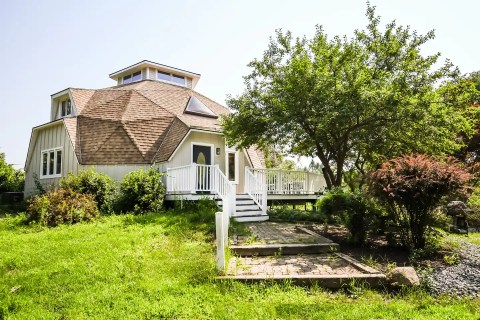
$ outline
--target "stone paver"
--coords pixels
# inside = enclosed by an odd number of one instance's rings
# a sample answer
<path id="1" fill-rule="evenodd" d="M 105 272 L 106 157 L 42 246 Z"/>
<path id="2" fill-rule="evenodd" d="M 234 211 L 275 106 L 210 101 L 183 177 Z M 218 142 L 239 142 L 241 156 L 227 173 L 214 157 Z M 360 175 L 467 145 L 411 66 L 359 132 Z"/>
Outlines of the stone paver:
<path id="1" fill-rule="evenodd" d="M 271 244 L 292 244 L 297 243 L 302 244 L 325 243 L 331 243 L 332 241 L 320 235 L 311 232 L 309 233 L 305 226 L 300 226 L 290 223 L 262 222 L 264 223 L 250 223 L 248 226 L 254 236 L 255 240 L 254 242 L 251 241 L 251 237 L 243 236 L 239 236 L 235 239 L 237 245 L 242 245 L 247 242 L 250 244 L 256 243 Z"/>
<path id="2" fill-rule="evenodd" d="M 337 252 L 308 254 L 307 247 L 317 246 L 338 247 L 332 241 L 314 232 L 309 227 L 316 225 L 298 225 L 290 223 L 264 222 L 260 223 L 251 223 L 247 225 L 252 234 L 246 236 L 234 238 L 234 247 L 237 253 L 240 247 L 244 252 L 246 248 L 252 250 L 258 247 L 265 249 L 281 246 L 283 255 L 276 250 L 272 251 L 272 255 L 240 253 L 244 255 L 230 258 L 225 278 L 231 277 L 238 279 L 295 279 L 299 280 L 312 279 L 331 279 L 323 285 L 331 287 L 339 287 L 343 281 L 354 278 L 370 279 L 375 282 L 386 277 L 375 270 L 364 265 L 348 256 Z M 290 246 L 299 249 L 300 254 L 291 255 Z"/>
<path id="3" fill-rule="evenodd" d="M 227 275 L 234 275 L 238 276 L 253 275 L 270 277 L 290 275 L 292 276 L 299 275 L 360 275 L 364 273 L 349 262 L 333 254 L 320 254 L 316 255 L 273 256 L 269 257 L 234 257 L 230 259 L 228 268 Z"/>

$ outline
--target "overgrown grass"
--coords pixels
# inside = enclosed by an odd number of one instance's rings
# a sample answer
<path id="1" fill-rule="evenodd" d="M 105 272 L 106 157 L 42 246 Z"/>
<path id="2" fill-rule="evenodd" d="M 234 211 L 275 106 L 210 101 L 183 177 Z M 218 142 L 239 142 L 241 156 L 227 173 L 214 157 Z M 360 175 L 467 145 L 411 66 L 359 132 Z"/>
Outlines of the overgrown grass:
<path id="1" fill-rule="evenodd" d="M 476 232 L 474 233 L 470 233 L 467 235 L 451 234 L 452 237 L 468 242 L 476 245 L 480 245 L 480 232 Z"/>
<path id="2" fill-rule="evenodd" d="M 286 206 L 284 207 L 276 207 L 268 211 L 268 213 L 271 221 L 288 222 L 299 222 L 303 221 L 308 222 L 322 223 L 326 223 L 328 219 L 326 215 L 318 211 L 309 211 L 294 209 Z"/>
<path id="3" fill-rule="evenodd" d="M 331 293 L 318 288 L 302 288 L 285 283 L 280 285 L 268 283 L 249 285 L 226 281 L 220 283 L 215 281 L 216 272 L 212 233 L 213 217 L 189 213 L 168 212 L 163 214 L 109 216 L 94 222 L 54 228 L 21 225 L 22 217 L 0 219 L 0 319 L 250 319 L 478 319 L 480 315 L 480 299 L 453 299 L 446 297 L 435 298 L 420 290 L 405 291 L 399 294 L 379 293 L 361 288 L 353 291 Z"/>

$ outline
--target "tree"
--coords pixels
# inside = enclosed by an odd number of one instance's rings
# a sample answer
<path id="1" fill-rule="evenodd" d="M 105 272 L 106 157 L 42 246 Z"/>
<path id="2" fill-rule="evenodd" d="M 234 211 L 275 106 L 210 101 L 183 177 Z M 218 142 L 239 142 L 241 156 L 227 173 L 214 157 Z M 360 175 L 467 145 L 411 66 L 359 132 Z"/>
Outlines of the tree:
<path id="1" fill-rule="evenodd" d="M 5 158 L 5 154 L 0 152 L 0 193 L 5 192 L 23 191 L 24 185 L 24 174 L 23 170 L 17 170 L 11 165 L 6 163 Z"/>
<path id="2" fill-rule="evenodd" d="M 323 165 L 323 172 L 329 188 L 342 185 L 344 169 L 354 168 L 364 175 L 368 166 L 373 167 L 391 157 L 410 152 L 449 153 L 458 148 L 458 143 L 453 139 L 458 132 L 471 132 L 471 125 L 456 107 L 439 100 L 434 87 L 440 82 L 456 75 L 456 71 L 448 61 L 440 69 L 432 70 L 440 55 L 423 56 L 420 51 L 423 44 L 434 37 L 433 31 L 421 36 L 393 22 L 387 25 L 384 32 L 379 31 L 380 18 L 375 15 L 375 8 L 368 5 L 367 16 L 369 23 L 365 31 L 355 31 L 355 36 L 351 39 L 336 37 L 330 40 L 321 27 L 317 27 L 316 33 L 312 39 L 302 38 L 293 39 L 291 33 L 278 31 L 260 60 L 255 59 L 249 65 L 253 70 L 245 79 L 246 88 L 243 94 L 234 98 L 230 96 L 226 103 L 234 112 L 223 119 L 224 132 L 229 143 L 245 147 L 255 144 L 265 147 L 270 144 L 285 146 L 289 153 L 308 156 L 317 156 Z"/>
<path id="3" fill-rule="evenodd" d="M 433 156 L 423 155 L 409 155 L 393 159 L 382 164 L 380 168 L 373 173 L 370 178 L 370 192 L 385 204 L 398 224 L 406 228 L 409 232 L 405 234 L 404 240 L 405 244 L 412 244 L 414 248 L 423 248 L 426 243 L 426 228 L 432 221 L 434 209 L 438 206 L 444 197 L 455 192 L 463 192 L 467 190 L 465 185 L 472 177 L 457 161 L 450 159 L 443 161 Z"/>
<path id="4" fill-rule="evenodd" d="M 455 157 L 467 164 L 477 168 L 480 163 L 480 119 L 479 115 L 480 105 L 480 72 L 478 71 L 466 75 L 444 85 L 438 89 L 441 96 L 451 104 L 464 105 L 470 106 L 467 115 L 471 120 L 475 130 L 473 135 L 469 135 L 468 132 L 459 132 L 458 137 L 464 144 L 460 149 L 455 152 Z"/>

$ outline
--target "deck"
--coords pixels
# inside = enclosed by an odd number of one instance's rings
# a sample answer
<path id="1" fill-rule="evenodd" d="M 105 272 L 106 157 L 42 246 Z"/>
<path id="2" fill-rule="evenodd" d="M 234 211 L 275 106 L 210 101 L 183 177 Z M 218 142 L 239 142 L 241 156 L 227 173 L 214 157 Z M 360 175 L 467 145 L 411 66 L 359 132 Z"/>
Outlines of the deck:
<path id="1" fill-rule="evenodd" d="M 257 169 L 245 168 L 243 183 L 240 187 L 227 178 L 218 165 L 206 165 L 193 163 L 190 165 L 167 169 L 166 180 L 167 191 L 165 200 L 169 201 L 178 200 L 196 200 L 207 197 L 221 202 L 222 210 L 228 212 L 229 217 L 233 217 L 238 221 L 261 221 L 268 219 L 267 206 L 276 203 L 304 204 L 308 202 L 314 203 L 323 193 L 326 187 L 325 179 L 321 174 L 303 171 L 291 171 L 271 169 Z"/>

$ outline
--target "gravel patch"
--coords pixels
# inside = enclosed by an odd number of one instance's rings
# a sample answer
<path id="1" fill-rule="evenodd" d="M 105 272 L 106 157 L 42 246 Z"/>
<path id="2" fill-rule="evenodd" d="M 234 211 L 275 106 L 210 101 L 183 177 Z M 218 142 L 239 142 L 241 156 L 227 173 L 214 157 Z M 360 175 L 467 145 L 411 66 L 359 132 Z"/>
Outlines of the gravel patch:
<path id="1" fill-rule="evenodd" d="M 438 294 L 443 293 L 460 296 L 480 296 L 480 246 L 465 242 L 463 242 L 459 251 L 461 258 L 460 262 L 456 265 L 443 268 L 435 271 L 430 278 L 432 291 Z"/>

